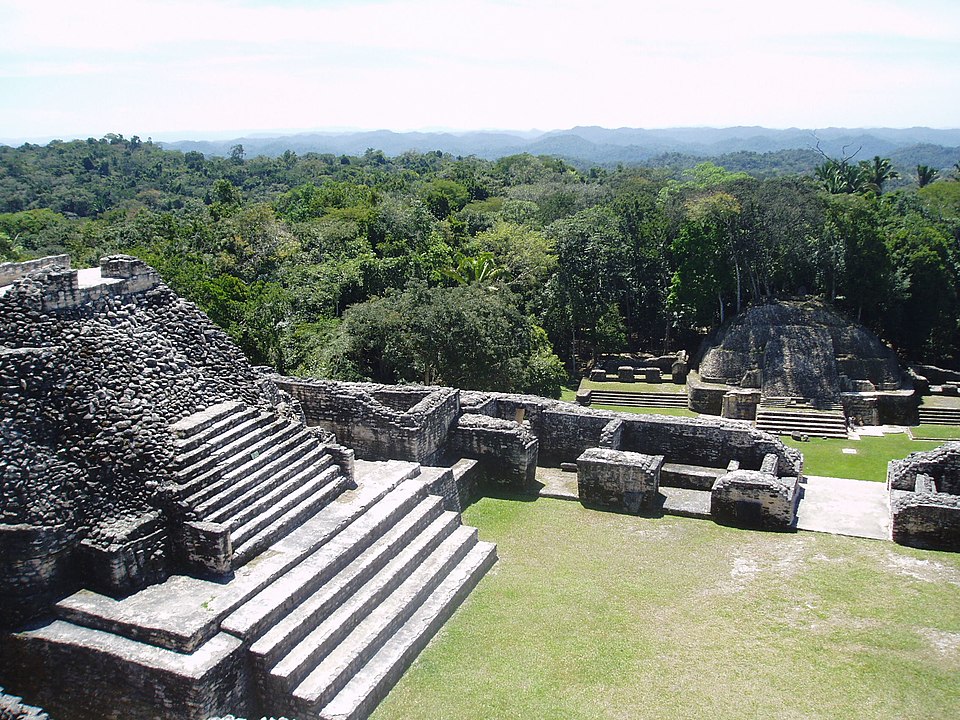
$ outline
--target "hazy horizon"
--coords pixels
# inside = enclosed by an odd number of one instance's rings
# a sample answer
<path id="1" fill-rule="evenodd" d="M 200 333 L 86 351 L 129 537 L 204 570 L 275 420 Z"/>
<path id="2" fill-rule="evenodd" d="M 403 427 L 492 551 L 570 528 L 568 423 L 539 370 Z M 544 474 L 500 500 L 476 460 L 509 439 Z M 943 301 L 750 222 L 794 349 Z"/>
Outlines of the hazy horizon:
<path id="1" fill-rule="evenodd" d="M 681 5 L 647 1 L 599 0 L 588 8 L 573 0 L 473 0 L 453 6 L 440 0 L 191 0 L 128 0 L 119 11 L 110 1 L 8 0 L 0 6 L 0 22 L 7 30 L 0 57 L 0 137 L 13 139 L 99 137 L 109 132 L 178 139 L 265 133 L 322 132 L 324 128 L 470 131 L 474 129 L 570 128 L 580 126 L 647 128 L 762 126 L 768 128 L 953 128 L 960 117 L 960 2 L 930 0 L 919 7 L 908 0 L 817 0 L 781 7 L 759 0 L 740 0 L 719 5 L 709 0 L 691 0 Z"/>

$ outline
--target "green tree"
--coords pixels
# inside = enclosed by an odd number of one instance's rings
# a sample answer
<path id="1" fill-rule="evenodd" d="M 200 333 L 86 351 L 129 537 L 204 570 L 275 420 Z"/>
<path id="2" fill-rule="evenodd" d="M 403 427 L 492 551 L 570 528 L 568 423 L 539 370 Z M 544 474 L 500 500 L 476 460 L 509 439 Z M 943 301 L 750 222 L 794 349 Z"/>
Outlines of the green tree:
<path id="1" fill-rule="evenodd" d="M 922 188 L 932 183 L 936 179 L 939 174 L 937 170 L 929 166 L 921 164 L 918 164 L 916 168 L 916 181 L 919 187 Z"/>
<path id="2" fill-rule="evenodd" d="M 882 158 L 879 156 L 875 156 L 872 161 L 861 161 L 859 165 L 862 177 L 866 187 L 878 194 L 882 194 L 884 184 L 889 180 L 899 179 L 899 173 L 892 168 L 892 161 L 888 158 Z"/>

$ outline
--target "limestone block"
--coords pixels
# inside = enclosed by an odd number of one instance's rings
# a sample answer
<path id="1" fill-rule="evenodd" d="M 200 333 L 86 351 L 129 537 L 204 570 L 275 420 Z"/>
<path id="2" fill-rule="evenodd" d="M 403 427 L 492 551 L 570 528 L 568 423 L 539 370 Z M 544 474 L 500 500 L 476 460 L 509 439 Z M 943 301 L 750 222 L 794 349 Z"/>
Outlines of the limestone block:
<path id="1" fill-rule="evenodd" d="M 581 503 L 586 506 L 597 507 L 635 514 L 653 508 L 656 503 L 659 489 L 660 473 L 664 460 L 663 455 L 649 455 L 603 448 L 589 448 L 577 458 L 578 476 L 578 490 Z"/>
<path id="2" fill-rule="evenodd" d="M 606 373 L 605 369 L 601 368 L 593 368 L 590 373 L 590 380 L 594 382 L 606 382 Z"/>
<path id="3" fill-rule="evenodd" d="M 635 369 L 631 366 L 620 366 L 618 369 L 618 378 L 619 382 L 631 383 L 635 382 Z"/>
<path id="4" fill-rule="evenodd" d="M 658 384 L 662 382 L 662 377 L 660 369 L 656 367 L 646 367 L 642 369 L 644 377 L 644 382 L 649 383 Z"/>
<path id="5" fill-rule="evenodd" d="M 721 416 L 725 418 L 752 421 L 756 419 L 756 411 L 761 398 L 760 392 L 755 390 L 732 390 L 724 394 L 722 403 Z"/>
<path id="6" fill-rule="evenodd" d="M 191 571 L 204 575 L 220 575 L 231 572 L 233 553 L 229 526 L 220 523 L 200 521 L 193 521 L 183 524 L 178 539 L 178 552 L 180 559 Z"/>
<path id="7" fill-rule="evenodd" d="M 591 405 L 592 401 L 592 390 L 588 389 L 578 390 L 576 394 L 576 401 L 579 405 L 586 406 Z"/>
<path id="8" fill-rule="evenodd" d="M 797 478 L 780 478 L 762 471 L 737 470 L 724 474 L 715 481 L 711 494 L 711 515 L 716 522 L 746 528 L 772 530 L 788 530 L 794 525 L 796 514 L 796 492 Z"/>

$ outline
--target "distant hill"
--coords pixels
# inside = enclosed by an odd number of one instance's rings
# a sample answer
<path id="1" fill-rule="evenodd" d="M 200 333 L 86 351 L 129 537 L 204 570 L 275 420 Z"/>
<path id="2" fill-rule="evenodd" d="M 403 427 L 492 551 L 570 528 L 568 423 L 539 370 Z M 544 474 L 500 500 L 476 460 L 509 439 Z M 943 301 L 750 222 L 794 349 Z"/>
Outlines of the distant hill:
<path id="1" fill-rule="evenodd" d="M 640 129 L 587 126 L 541 133 L 487 132 L 395 132 L 387 130 L 336 133 L 328 132 L 304 133 L 273 137 L 250 136 L 221 141 L 182 141 L 161 143 L 166 148 L 226 157 L 234 145 L 242 144 L 248 157 L 259 155 L 277 156 L 288 150 L 301 154 L 311 152 L 358 156 L 370 148 L 393 156 L 408 151 L 429 152 L 438 150 L 458 156 L 473 155 L 489 160 L 524 152 L 561 157 L 578 166 L 629 164 L 693 164 L 704 159 L 724 159 L 732 165 L 762 173 L 769 170 L 809 171 L 822 159 L 816 148 L 833 157 L 855 155 L 857 159 L 868 159 L 876 155 L 891 158 L 901 174 L 912 173 L 918 162 L 946 171 L 960 159 L 960 129 L 909 128 L 905 129 L 877 128 L 774 129 L 755 127 Z"/>

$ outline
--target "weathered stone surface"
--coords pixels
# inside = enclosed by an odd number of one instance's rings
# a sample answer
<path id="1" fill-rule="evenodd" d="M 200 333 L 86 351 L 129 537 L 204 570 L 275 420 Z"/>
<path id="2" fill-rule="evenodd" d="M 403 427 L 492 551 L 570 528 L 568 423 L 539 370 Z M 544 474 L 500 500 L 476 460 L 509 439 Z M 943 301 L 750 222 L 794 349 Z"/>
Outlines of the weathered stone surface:
<path id="1" fill-rule="evenodd" d="M 847 320 L 824 302 L 810 301 L 780 301 L 750 308 L 721 329 L 711 343 L 706 344 L 699 362 L 697 375 L 688 377 L 691 410 L 720 414 L 722 408 L 722 388 L 759 388 L 763 399 L 802 398 L 819 409 L 841 403 L 841 393 L 880 393 L 875 408 L 845 396 L 842 403 L 852 411 L 855 420 L 878 424 L 915 420 L 917 400 L 909 378 L 900 370 L 895 354 L 867 329 Z"/>
<path id="2" fill-rule="evenodd" d="M 578 490 L 581 503 L 587 506 L 607 509 L 634 514 L 651 509 L 656 505 L 660 478 L 660 472 L 664 459 L 662 455 L 653 456 L 604 448 L 590 448 L 577 458 L 578 474 Z"/>
<path id="3" fill-rule="evenodd" d="M 63 258 L 53 257 L 0 272 L 0 476 L 0 523 L 6 526 L 35 528 L 38 537 L 55 528 L 57 547 L 42 555 L 18 554 L 18 560 L 0 566 L 0 592 L 17 585 L 17 600 L 0 603 L 0 626 L 12 624 L 43 608 L 43 598 L 67 591 L 82 580 L 121 593 L 164 576 L 169 562 L 166 522 L 155 513 L 164 511 L 174 449 L 168 426 L 201 408 L 231 399 L 266 409 L 282 410 L 284 399 L 246 360 L 229 338 L 194 306 L 173 294 L 149 267 L 134 258 L 116 256 L 104 259 L 100 267 L 73 271 Z M 148 531 L 130 519 L 153 517 L 156 525 Z M 6 531 L 0 535 L 0 553 L 12 536 Z"/>
<path id="4" fill-rule="evenodd" d="M 3 687 L 0 687 L 0 720 L 50 720 L 46 712 L 40 708 L 24 703 L 22 698 L 4 693 Z"/>
<path id="5" fill-rule="evenodd" d="M 767 472 L 751 470 L 734 470 L 717 479 L 711 492 L 711 514 L 716 522 L 740 527 L 769 530 L 789 530 L 795 526 L 797 499 L 797 477 L 779 478 Z"/>
<path id="6" fill-rule="evenodd" d="M 607 378 L 607 371 L 603 368 L 595 368 L 590 371 L 590 380 L 594 382 L 605 382 Z"/>
<path id="7" fill-rule="evenodd" d="M 426 463 L 434 462 L 442 452 L 442 447 L 460 412 L 460 391 L 452 388 L 413 386 L 392 386 L 369 383 L 351 383 L 272 376 L 275 384 L 299 402 L 309 422 L 327 429 L 334 433 L 341 444 L 353 448 L 360 459 L 400 459 Z"/>
<path id="8" fill-rule="evenodd" d="M 960 551 L 960 442 L 949 442 L 929 452 L 912 453 L 905 459 L 892 461 L 888 464 L 887 483 L 890 493 L 891 519 L 893 540 L 901 544 L 932 549 Z"/>
<path id="9" fill-rule="evenodd" d="M 471 458 L 478 460 L 478 472 L 485 482 L 498 485 L 506 485 L 521 492 L 534 493 L 538 490 L 535 480 L 539 444 L 537 439 L 526 427 L 513 421 L 476 414 L 463 414 L 457 421 L 450 438 L 450 452 L 455 456 Z"/>
<path id="10" fill-rule="evenodd" d="M 726 392 L 723 396 L 721 416 L 730 419 L 753 421 L 756 419 L 757 407 L 760 401 L 760 391 L 746 389 L 737 389 Z"/>
<path id="11" fill-rule="evenodd" d="M 617 370 L 618 381 L 624 383 L 633 383 L 635 380 L 635 370 L 633 366 L 620 366 Z"/>

